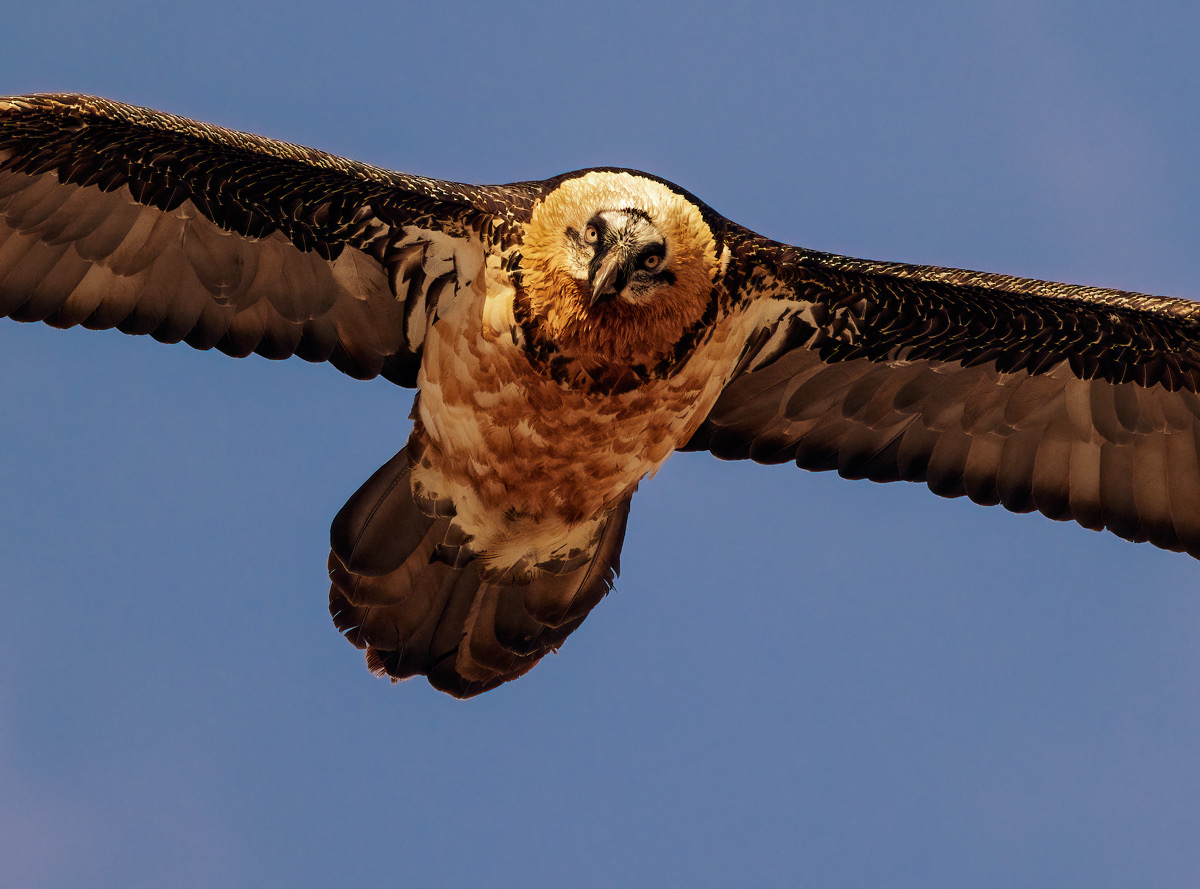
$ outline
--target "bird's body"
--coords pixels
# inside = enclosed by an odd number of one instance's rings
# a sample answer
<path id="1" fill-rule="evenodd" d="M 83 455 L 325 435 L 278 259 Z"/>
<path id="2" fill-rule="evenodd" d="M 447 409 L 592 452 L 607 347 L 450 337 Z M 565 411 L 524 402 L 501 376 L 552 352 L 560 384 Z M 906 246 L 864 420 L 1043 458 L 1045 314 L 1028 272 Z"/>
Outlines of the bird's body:
<path id="1" fill-rule="evenodd" d="M 645 327 L 637 317 L 608 317 L 623 310 L 630 315 L 639 307 L 608 302 L 587 307 L 585 292 L 567 275 L 560 284 L 568 293 L 555 295 L 542 315 L 526 294 L 554 292 L 525 277 L 519 288 L 509 275 L 490 276 L 481 292 L 430 327 L 418 385 L 420 393 L 414 436 L 425 454 L 416 483 L 435 498 L 454 501 L 463 527 L 490 561 L 510 568 L 523 560 L 559 557 L 580 547 L 596 525 L 691 436 L 716 399 L 743 346 L 729 335 L 730 321 L 712 328 L 668 375 L 637 372 L 670 358 L 663 344 L 673 345 L 699 317 L 664 318 L 670 329 L 645 343 L 614 344 L 604 333 L 627 326 L 640 333 Z M 625 192 L 603 200 L 625 205 L 642 190 L 653 189 L 664 200 L 670 195 L 660 184 L 625 173 L 600 173 L 595 178 L 627 186 Z M 531 358 L 530 338 L 555 343 L 553 358 Z M 602 333 L 595 343 L 571 328 L 593 327 Z M 497 513 L 512 516 L 501 528 L 494 523 Z M 566 321 L 553 314 L 566 306 Z M 531 317 L 532 323 L 522 324 L 518 316 Z M 526 480 L 514 487 L 513 477 Z"/>
<path id="2" fill-rule="evenodd" d="M 492 301 L 512 300 L 511 289 L 463 306 L 462 316 L 441 320 L 430 331 L 420 379 L 413 440 L 420 443 L 422 457 L 413 481 L 430 499 L 454 502 L 458 522 L 487 562 L 509 567 L 524 561 L 556 558 L 586 546 L 595 523 L 630 495 L 640 480 L 656 471 L 676 449 L 686 443 L 719 393 L 719 381 L 737 359 L 727 340 L 697 351 L 673 377 L 613 391 L 603 384 L 566 386 L 532 366 L 512 324 L 496 329 L 478 311 Z M 509 516 L 501 525 L 495 521 L 497 515 Z"/>
<path id="3" fill-rule="evenodd" d="M 926 482 L 936 493 L 1032 511 L 1200 556 L 1200 311 L 1190 302 L 965 271 L 856 260 L 780 244 L 743 229 L 670 183 L 634 171 L 599 169 L 506 186 L 471 186 L 383 171 L 302 148 L 85 96 L 36 96 L 0 100 L 0 316 L 61 326 L 109 327 L 230 353 L 323 360 L 360 379 L 379 375 L 418 390 L 410 439 L 349 501 L 332 524 L 330 608 L 337 626 L 366 653 L 372 669 L 397 679 L 420 674 L 458 697 L 477 694 L 524 673 L 567 638 L 612 586 L 634 490 L 679 448 L 836 471 L 848 477 Z"/>
<path id="4" fill-rule="evenodd" d="M 606 590 L 615 561 L 623 528 L 623 516 L 635 488 L 689 440 L 710 409 L 743 350 L 739 313 L 724 313 L 717 324 L 704 317 L 719 267 L 714 241 L 700 215 L 659 182 L 626 172 L 600 171 L 582 176 L 537 210 L 522 234 L 523 271 L 515 276 L 503 270 L 511 255 L 502 247 L 456 271 L 460 295 L 426 330 L 412 433 L 392 490 L 410 490 L 424 515 L 444 517 L 443 525 L 432 524 L 415 561 L 400 567 L 401 580 L 380 582 L 381 594 L 364 593 L 361 580 L 336 608 L 340 626 L 354 633 L 380 619 L 379 607 L 405 597 L 393 585 L 413 586 L 412 572 L 433 560 L 463 567 L 482 581 L 475 601 L 486 604 L 488 594 L 524 597 L 540 578 L 550 612 L 541 614 L 547 626 L 558 627 L 579 597 L 579 584 L 593 585 L 585 603 Z M 584 231 L 592 218 L 605 227 L 618 261 L 623 249 L 635 259 L 644 240 L 658 242 L 653 218 L 669 226 L 673 211 L 684 218 L 672 240 L 700 257 L 704 278 L 683 290 L 676 275 L 654 302 L 622 297 L 627 284 L 596 300 L 586 282 L 590 256 L 581 258 L 573 275 L 570 252 L 561 251 L 563 231 Z M 472 611 L 467 615 L 467 650 L 489 666 L 474 672 L 463 658 L 457 668 L 469 681 L 486 683 L 521 666 L 507 638 L 491 659 L 479 649 L 480 621 Z M 335 524 L 335 586 L 342 567 L 364 572 L 377 563 L 379 546 L 338 539 Z M 674 344 L 703 322 L 703 330 L 684 356 L 673 355 Z M 395 551 L 379 576 L 394 576 L 402 551 Z M 364 517 L 350 522 L 356 530 L 368 522 Z M 662 256 L 667 267 L 680 261 Z"/>

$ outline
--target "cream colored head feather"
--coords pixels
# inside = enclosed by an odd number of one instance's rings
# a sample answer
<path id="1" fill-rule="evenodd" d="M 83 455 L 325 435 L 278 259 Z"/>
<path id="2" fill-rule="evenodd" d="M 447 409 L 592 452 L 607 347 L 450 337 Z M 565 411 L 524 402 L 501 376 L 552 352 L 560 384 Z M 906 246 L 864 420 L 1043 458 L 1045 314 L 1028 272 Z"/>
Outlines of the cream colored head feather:
<path id="1" fill-rule="evenodd" d="M 627 172 L 592 171 L 565 181 L 536 205 L 526 229 L 522 249 L 523 287 L 538 331 L 566 354 L 598 355 L 630 363 L 651 364 L 669 353 L 687 330 L 701 318 L 709 302 L 718 268 L 717 243 L 697 205 L 658 182 Z M 674 276 L 674 282 L 663 282 L 637 304 L 616 300 L 592 307 L 587 280 L 581 280 L 570 262 L 569 231 L 581 232 L 597 213 L 632 209 L 645 214 L 665 240 L 666 250 L 662 270 Z"/>

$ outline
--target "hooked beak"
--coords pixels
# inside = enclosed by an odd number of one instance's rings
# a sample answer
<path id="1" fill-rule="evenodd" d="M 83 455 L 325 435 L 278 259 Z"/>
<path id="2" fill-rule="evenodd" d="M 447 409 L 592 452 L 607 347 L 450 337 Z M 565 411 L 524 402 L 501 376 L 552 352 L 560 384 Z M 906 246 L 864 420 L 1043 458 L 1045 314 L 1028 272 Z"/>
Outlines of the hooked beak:
<path id="1" fill-rule="evenodd" d="M 616 296 L 624 286 L 623 275 L 623 258 L 620 250 L 611 250 L 602 258 L 599 266 L 591 277 L 591 290 L 592 294 L 589 307 Z"/>

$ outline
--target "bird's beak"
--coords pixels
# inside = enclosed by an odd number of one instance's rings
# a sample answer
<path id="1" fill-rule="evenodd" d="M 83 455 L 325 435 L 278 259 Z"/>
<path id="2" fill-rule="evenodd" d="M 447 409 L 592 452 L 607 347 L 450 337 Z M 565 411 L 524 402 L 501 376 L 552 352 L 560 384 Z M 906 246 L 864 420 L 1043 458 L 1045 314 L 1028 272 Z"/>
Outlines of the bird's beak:
<path id="1" fill-rule="evenodd" d="M 591 279 L 591 290 L 592 294 L 589 306 L 594 306 L 598 303 L 616 296 L 618 291 L 613 285 L 621 275 L 623 258 L 620 250 L 611 250 L 602 260 L 600 265 Z"/>

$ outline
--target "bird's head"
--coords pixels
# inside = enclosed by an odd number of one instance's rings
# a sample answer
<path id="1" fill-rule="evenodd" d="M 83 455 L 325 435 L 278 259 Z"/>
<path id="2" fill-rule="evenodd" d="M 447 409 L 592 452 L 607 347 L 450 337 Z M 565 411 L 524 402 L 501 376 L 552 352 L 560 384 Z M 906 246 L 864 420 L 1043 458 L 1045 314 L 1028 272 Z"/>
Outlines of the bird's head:
<path id="1" fill-rule="evenodd" d="M 568 228 L 566 235 L 567 258 L 575 280 L 587 282 L 591 306 L 615 299 L 635 304 L 641 300 L 653 299 L 654 292 L 660 285 L 675 283 L 675 274 L 665 267 L 667 247 L 666 239 L 646 213 L 634 207 L 601 210 L 591 217 L 582 229 Z"/>
<path id="2" fill-rule="evenodd" d="M 685 196 L 657 181 L 630 172 L 592 171 L 563 180 L 537 204 L 524 234 L 522 266 L 525 296 L 538 331 L 565 353 L 605 355 L 619 361 L 651 363 L 670 352 L 689 327 L 701 319 L 710 300 L 719 265 L 716 241 L 699 208 Z"/>

